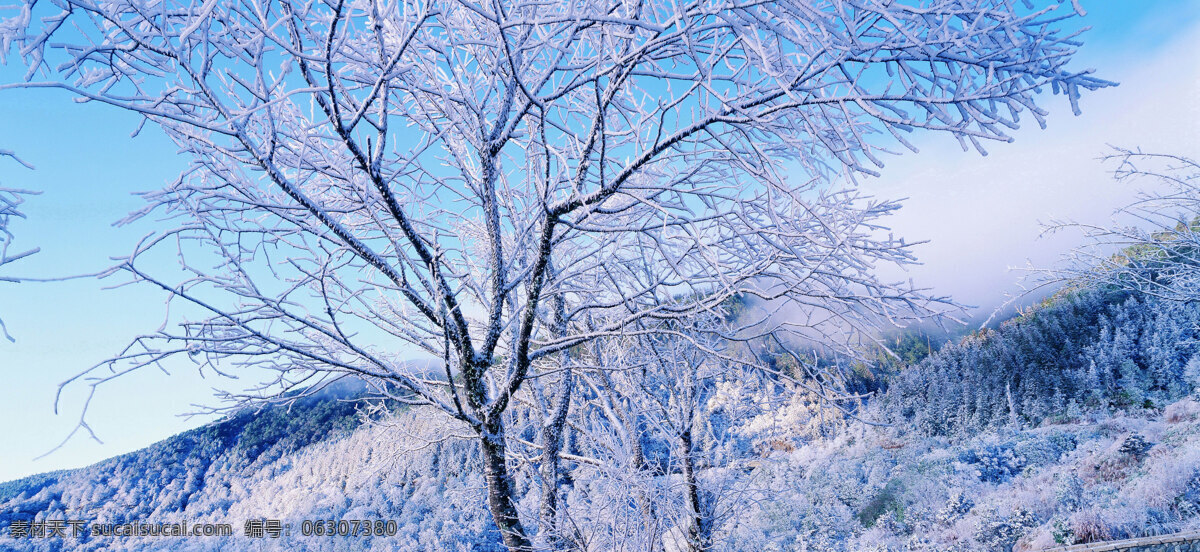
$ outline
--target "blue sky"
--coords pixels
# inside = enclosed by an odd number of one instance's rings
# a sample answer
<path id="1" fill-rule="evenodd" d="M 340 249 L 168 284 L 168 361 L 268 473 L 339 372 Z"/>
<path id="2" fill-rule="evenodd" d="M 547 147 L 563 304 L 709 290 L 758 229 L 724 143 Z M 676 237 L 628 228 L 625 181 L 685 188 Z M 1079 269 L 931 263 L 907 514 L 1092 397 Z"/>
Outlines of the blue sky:
<path id="1" fill-rule="evenodd" d="M 1036 240 L 1040 222 L 1058 217 L 1091 220 L 1104 216 L 1130 194 L 1130 189 L 1111 183 L 1095 160 L 1107 143 L 1196 156 L 1200 153 L 1198 106 L 1200 102 L 1200 4 L 1190 0 L 1082 1 L 1089 31 L 1076 67 L 1096 67 L 1101 77 L 1120 81 L 1122 86 L 1083 98 L 1083 116 L 1073 119 L 1064 101 L 1052 101 L 1049 128 L 1042 132 L 1033 123 L 1016 133 L 1016 144 L 991 144 L 988 158 L 958 151 L 957 144 L 930 136 L 915 138 L 922 151 L 892 160 L 880 178 L 864 185 L 879 196 L 911 198 L 892 223 L 899 236 L 932 240 L 918 251 L 927 263 L 905 275 L 973 304 L 994 305 L 1011 289 L 1015 276 L 1007 267 L 1027 260 L 1046 265 L 1071 244 L 1069 239 Z M 211 388 L 221 382 L 200 378 L 185 362 L 167 366 L 171 374 L 146 370 L 103 387 L 91 405 L 88 419 L 104 444 L 78 436 L 62 448 L 35 462 L 69 433 L 79 414 L 87 388 L 70 387 L 57 417 L 52 411 L 57 384 L 120 349 L 132 335 L 156 329 L 162 318 L 162 295 L 146 288 L 100 289 L 113 283 L 82 279 L 55 283 L 0 284 L 0 313 L 18 342 L 0 342 L 0 418 L 9 422 L 0 445 L 0 481 L 56 469 L 76 467 L 139 448 L 212 418 L 181 418 L 197 404 L 214 404 Z M 14 150 L 37 169 L 32 171 L 0 158 L 0 185 L 42 191 L 26 203 L 27 220 L 16 223 L 17 247 L 42 247 L 42 252 L 18 264 L 12 272 L 23 276 L 48 277 L 93 272 L 108 265 L 110 256 L 124 255 L 149 228 L 146 223 L 118 229 L 110 224 L 142 205 L 132 192 L 157 188 L 177 175 L 186 162 L 163 135 L 150 127 L 131 139 L 139 119 L 105 106 L 75 103 L 65 92 L 0 90 L 0 149 Z M 0 66 L 0 81 L 13 82 L 24 70 Z"/>
<path id="2" fill-rule="evenodd" d="M 962 152 L 957 142 L 942 136 L 924 135 L 915 140 L 922 152 L 893 159 L 880 178 L 865 185 L 879 196 L 908 198 L 890 225 L 899 236 L 930 241 L 916 249 L 923 264 L 903 275 L 966 303 L 981 306 L 981 317 L 1018 290 L 1013 284 L 1022 273 L 1008 268 L 1052 265 L 1078 241 L 1078 234 L 1063 233 L 1041 238 L 1045 222 L 1068 220 L 1109 225 L 1113 208 L 1129 203 L 1138 190 L 1129 183 L 1114 183 L 1107 167 L 1096 159 L 1116 146 L 1192 156 L 1200 155 L 1200 25 L 1200 2 L 1119 2 L 1082 2 L 1089 12 L 1084 21 L 1094 29 L 1084 35 L 1077 67 L 1096 68 L 1100 77 L 1119 82 L 1119 86 L 1100 91 L 1082 99 L 1082 116 L 1072 117 L 1065 97 L 1054 97 L 1044 103 L 1051 110 L 1046 130 L 1031 123 L 1014 132 L 1014 144 L 988 144 L 989 156 Z"/>

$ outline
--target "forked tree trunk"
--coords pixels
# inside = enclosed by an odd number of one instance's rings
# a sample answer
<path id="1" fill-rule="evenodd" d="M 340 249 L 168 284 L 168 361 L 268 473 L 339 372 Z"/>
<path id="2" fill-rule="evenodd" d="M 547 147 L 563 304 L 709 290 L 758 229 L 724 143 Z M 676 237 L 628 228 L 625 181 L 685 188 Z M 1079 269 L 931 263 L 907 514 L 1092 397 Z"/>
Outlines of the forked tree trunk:
<path id="1" fill-rule="evenodd" d="M 514 484 L 506 466 L 503 426 L 498 420 L 484 425 L 484 431 L 480 435 L 480 446 L 488 497 L 488 506 L 496 525 L 500 530 L 504 544 L 512 552 L 531 552 L 533 548 L 520 521 L 514 502 Z"/>

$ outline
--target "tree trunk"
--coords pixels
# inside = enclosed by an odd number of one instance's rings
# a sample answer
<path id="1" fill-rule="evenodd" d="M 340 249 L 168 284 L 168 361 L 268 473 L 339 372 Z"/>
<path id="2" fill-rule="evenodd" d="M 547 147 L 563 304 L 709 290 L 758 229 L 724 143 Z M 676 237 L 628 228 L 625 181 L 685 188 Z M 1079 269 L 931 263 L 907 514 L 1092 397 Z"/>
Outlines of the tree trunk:
<path id="1" fill-rule="evenodd" d="M 520 521 L 514 502 L 513 482 L 506 465 L 503 426 L 498 420 L 485 425 L 480 436 L 480 447 L 487 490 L 489 508 L 495 523 L 501 532 L 504 544 L 512 552 L 531 552 L 533 548 Z"/>
<path id="2" fill-rule="evenodd" d="M 559 454 L 562 448 L 562 438 L 570 405 L 570 401 L 573 385 L 572 372 L 566 371 L 562 380 L 552 412 L 552 417 L 546 420 L 541 429 L 542 460 L 540 467 L 541 498 L 539 531 L 548 550 L 561 550 L 563 546 L 562 534 L 558 524 L 558 497 L 560 474 L 560 463 Z"/>
<path id="3" fill-rule="evenodd" d="M 646 539 L 646 551 L 655 552 L 662 549 L 662 545 L 659 540 L 660 534 L 654 502 L 642 486 L 638 484 L 636 492 L 636 499 L 642 519 L 643 529 Z M 645 462 L 644 451 L 641 444 L 640 427 L 640 420 L 635 413 L 632 420 L 625 420 L 626 426 L 630 428 L 629 435 L 633 469 L 635 474 L 643 474 L 647 468 Z"/>
<path id="4" fill-rule="evenodd" d="M 693 442 L 691 429 L 687 428 L 680 434 L 686 497 L 686 505 L 688 509 L 689 520 L 687 535 L 689 550 L 693 552 L 706 552 L 710 550 L 712 545 L 711 540 L 712 524 L 701 501 L 699 486 L 696 478 L 693 451 Z"/>

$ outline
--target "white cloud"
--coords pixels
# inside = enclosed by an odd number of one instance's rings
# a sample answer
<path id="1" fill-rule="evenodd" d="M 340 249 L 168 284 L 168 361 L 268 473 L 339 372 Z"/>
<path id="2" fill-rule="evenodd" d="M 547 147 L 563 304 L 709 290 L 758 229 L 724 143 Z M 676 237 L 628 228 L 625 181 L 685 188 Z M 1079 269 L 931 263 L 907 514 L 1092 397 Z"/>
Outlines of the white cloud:
<path id="1" fill-rule="evenodd" d="M 1020 274 L 1008 267 L 1052 264 L 1078 240 L 1065 234 L 1039 240 L 1043 224 L 1052 220 L 1108 221 L 1113 209 L 1128 202 L 1136 191 L 1128 184 L 1116 183 L 1097 158 L 1109 150 L 1109 145 L 1194 156 L 1200 153 L 1200 25 L 1194 24 L 1191 29 L 1147 56 L 1100 69 L 1099 77 L 1120 82 L 1120 86 L 1092 93 L 1082 100 L 1083 115 L 1073 118 L 1064 98 L 1052 98 L 1047 129 L 1042 130 L 1032 121 L 1015 134 L 1015 143 L 988 144 L 989 156 L 962 152 L 956 141 L 940 136 L 921 136 L 922 152 L 893 159 L 880 178 L 865 183 L 866 189 L 881 197 L 909 197 L 890 222 L 894 231 L 910 240 L 930 240 L 916 250 L 924 265 L 911 269 L 908 276 L 960 301 L 991 308 L 1017 287 L 1013 286 Z"/>

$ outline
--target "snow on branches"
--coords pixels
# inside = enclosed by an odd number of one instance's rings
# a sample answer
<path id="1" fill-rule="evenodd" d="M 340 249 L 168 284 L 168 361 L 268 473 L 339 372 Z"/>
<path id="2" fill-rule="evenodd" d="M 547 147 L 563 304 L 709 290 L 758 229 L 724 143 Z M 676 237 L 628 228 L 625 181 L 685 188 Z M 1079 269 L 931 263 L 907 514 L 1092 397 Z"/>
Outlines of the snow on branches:
<path id="1" fill-rule="evenodd" d="M 20 207 L 26 196 L 35 194 L 36 192 L 25 190 L 0 187 L 0 268 L 38 252 L 38 248 L 22 251 L 10 250 L 15 235 L 10 231 L 10 222 L 16 218 L 24 218 L 25 215 L 21 212 Z M 10 157 L 26 167 L 33 168 L 7 150 L 0 150 L 0 157 Z M 19 281 L 17 277 L 7 276 L 0 272 L 0 282 L 14 283 Z M 8 334 L 2 319 L 0 319 L 0 334 L 11 341 L 13 338 Z"/>
<path id="2" fill-rule="evenodd" d="M 177 221 L 144 241 L 111 271 L 157 287 L 205 314 L 136 338 L 125 352 L 96 367 L 119 373 L 182 353 L 213 369 L 256 368 L 275 375 L 241 399 L 321 387 L 333 377 L 358 376 L 405 400 L 428 403 L 473 427 L 480 437 L 491 510 L 510 549 L 528 549 L 529 540 L 511 504 L 503 416 L 529 380 L 557 369 L 571 349 L 601 338 L 660 333 L 666 322 L 718 311 L 737 297 L 755 297 L 767 305 L 799 304 L 804 320 L 782 323 L 769 306 L 721 337 L 742 340 L 785 328 L 825 342 L 940 313 L 945 304 L 908 284 L 881 281 L 873 274 L 877 265 L 913 262 L 908 244 L 887 234 L 880 219 L 898 206 L 829 184 L 830 176 L 875 174 L 890 143 L 909 146 L 903 134 L 918 129 L 947 133 L 982 152 L 984 140 L 1006 141 L 1025 113 L 1043 123 L 1037 93 L 1046 88 L 1070 97 L 1112 84 L 1068 67 L 1079 41 L 1058 25 L 1071 15 L 1008 1 L 853 2 L 835 1 L 720 2 L 332 1 L 65 1 L 26 4 L 0 26 L 2 55 L 18 54 L 29 67 L 26 81 L 0 87 L 53 87 L 134 112 L 162 128 L 192 160 L 192 167 L 166 188 L 144 194 L 149 205 L 130 219 L 156 214 Z M 174 247 L 188 275 L 177 279 L 146 265 L 147 252 Z M 442 360 L 437 368 L 416 368 L 407 360 L 422 354 Z"/>
<path id="3" fill-rule="evenodd" d="M 1108 286 L 1142 293 L 1171 301 L 1193 302 L 1200 298 L 1200 164 L 1191 158 L 1180 155 L 1152 153 L 1117 148 L 1103 160 L 1114 164 L 1113 177 L 1119 181 L 1137 181 L 1144 186 L 1134 202 L 1117 210 L 1114 218 L 1120 222 L 1111 226 L 1077 223 L 1058 223 L 1050 229 L 1055 231 L 1070 228 L 1082 230 L 1086 242 L 1071 253 L 1062 267 L 1038 272 L 1046 282 L 1067 281 L 1080 286 Z"/>

